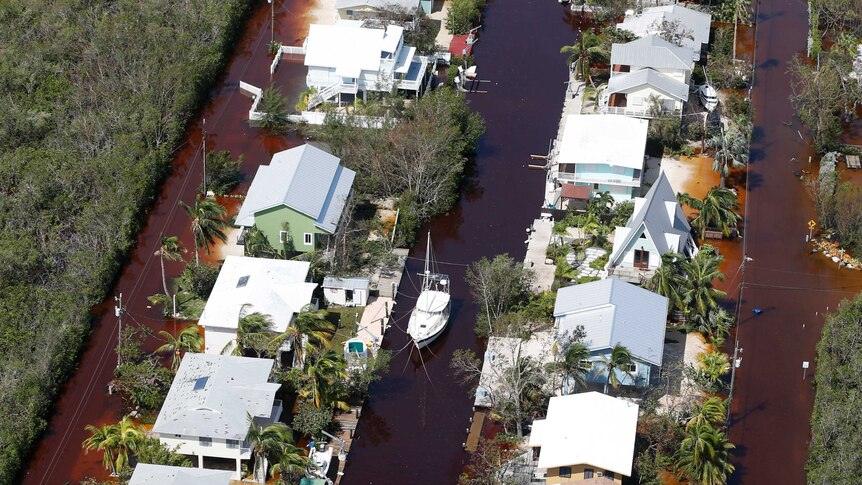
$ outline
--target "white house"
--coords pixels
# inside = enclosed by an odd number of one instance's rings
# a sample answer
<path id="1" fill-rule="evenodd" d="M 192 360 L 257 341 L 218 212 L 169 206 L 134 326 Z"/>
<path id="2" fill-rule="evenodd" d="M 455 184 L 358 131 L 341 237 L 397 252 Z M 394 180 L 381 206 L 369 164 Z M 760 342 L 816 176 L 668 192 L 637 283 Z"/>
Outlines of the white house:
<path id="1" fill-rule="evenodd" d="M 184 356 L 152 431 L 169 449 L 178 448 L 179 453 L 197 457 L 198 468 L 216 468 L 223 469 L 225 465 L 235 466 L 234 479 L 240 479 L 242 460 L 252 459 L 250 444 L 246 439 L 250 428 L 249 415 L 260 425 L 265 425 L 279 420 L 282 410 L 282 402 L 274 398 L 281 384 L 267 382 L 274 363 L 272 360 L 230 356 L 188 353 Z"/>
<path id="2" fill-rule="evenodd" d="M 169 466 L 139 463 L 135 466 L 133 474 L 127 485 L 190 485 L 202 483 L 209 485 L 229 485 L 234 475 L 232 471 L 202 469 L 196 468 Z"/>
<path id="3" fill-rule="evenodd" d="M 588 392 L 578 394 L 550 397 L 546 419 L 533 420 L 528 446 L 539 449 L 538 468 L 546 470 L 546 484 L 573 483 L 622 483 L 622 476 L 630 477 L 633 463 L 639 405 L 634 403 L 595 392 Z"/>
<path id="4" fill-rule="evenodd" d="M 350 20 L 367 20 L 374 21 L 391 12 L 397 14 L 403 13 L 415 18 L 419 12 L 430 13 L 430 1 L 428 0 L 336 0 L 335 5 L 337 16 L 337 21 Z M 425 8 L 429 9 L 425 12 Z"/>
<path id="5" fill-rule="evenodd" d="M 627 30 L 639 37 L 644 37 L 654 34 L 662 33 L 660 27 L 663 22 L 670 23 L 677 23 L 692 38 L 683 38 L 680 43 L 691 50 L 692 61 L 700 61 L 706 50 L 709 41 L 711 22 L 711 14 L 678 5 L 666 5 L 646 8 L 639 13 L 635 12 L 627 13 L 622 23 L 617 23 L 617 28 Z"/>
<path id="6" fill-rule="evenodd" d="M 329 304 L 334 304 L 344 306 L 366 306 L 369 294 L 369 280 L 366 278 L 343 278 L 328 276 L 324 278 L 322 286 L 325 300 Z"/>
<path id="7" fill-rule="evenodd" d="M 313 304 L 312 295 L 317 285 L 307 281 L 310 262 L 231 256 L 227 256 L 200 319 L 198 324 L 205 329 L 205 354 L 226 354 L 233 350 L 239 321 L 243 316 L 256 312 L 271 316 L 273 325 L 271 331 L 276 334 L 283 333 L 306 305 Z"/>
<path id="8" fill-rule="evenodd" d="M 633 190 L 641 185 L 648 126 L 648 120 L 608 114 L 606 115 L 568 115 L 565 122 L 562 138 L 556 148 L 557 152 L 555 159 L 556 171 L 553 175 L 559 187 L 565 184 L 590 187 L 590 197 L 600 192 L 609 191 L 616 201 L 631 200 Z"/>
<path id="9" fill-rule="evenodd" d="M 621 344 L 631 352 L 634 361 L 629 368 L 614 370 L 620 384 L 641 387 L 648 385 L 653 369 L 661 366 L 662 362 L 668 307 L 668 298 L 613 277 L 602 280 L 560 288 L 557 293 L 554 310 L 555 328 L 559 334 L 574 332 L 576 328 L 582 327 L 586 335 L 583 341 L 592 355 L 584 364 L 584 368 L 589 370 L 588 381 L 605 385 L 608 376 L 602 362 L 604 357 L 608 356 L 615 345 Z"/>
<path id="10" fill-rule="evenodd" d="M 417 55 L 416 48 L 404 44 L 404 30 L 402 26 L 390 25 L 385 28 L 365 28 L 360 21 L 341 21 L 334 25 L 311 24 L 306 42 L 305 64 L 308 68 L 306 83 L 308 87 L 316 89 L 316 94 L 309 102 L 310 108 L 321 102 L 333 100 L 340 103 L 343 95 L 350 95 L 345 99 L 350 100 L 357 96 L 365 99 L 368 91 L 389 92 L 400 90 L 417 96 L 422 93 L 430 60 L 425 56 Z"/>
<path id="11" fill-rule="evenodd" d="M 519 360 L 528 358 L 543 366 L 552 362 L 554 358 L 552 350 L 556 335 L 552 332 L 536 332 L 528 340 L 506 337 L 490 337 L 484 354 L 480 379 L 475 393 L 474 406 L 479 407 L 496 407 L 505 396 L 503 394 L 507 392 L 506 381 L 513 364 Z M 552 387 L 556 387 L 556 383 L 549 383 Z"/>
<path id="12" fill-rule="evenodd" d="M 609 82 L 602 98 L 602 111 L 609 113 L 649 118 L 659 114 L 676 114 L 681 116 L 684 103 L 688 101 L 690 76 L 694 66 L 691 60 L 691 49 L 670 43 L 655 35 L 651 35 L 625 44 L 613 44 L 611 55 L 611 69 Z M 654 113 L 653 98 L 659 102 L 660 113 Z"/>
<path id="13" fill-rule="evenodd" d="M 676 195 L 663 171 L 644 198 L 635 198 L 634 203 L 634 211 L 625 227 L 616 227 L 613 248 L 606 267 L 609 275 L 615 275 L 625 280 L 641 283 L 647 280 L 661 264 L 661 256 L 669 252 L 674 252 L 686 258 L 694 257 L 698 250 L 691 235 L 691 228 L 679 204 Z"/>

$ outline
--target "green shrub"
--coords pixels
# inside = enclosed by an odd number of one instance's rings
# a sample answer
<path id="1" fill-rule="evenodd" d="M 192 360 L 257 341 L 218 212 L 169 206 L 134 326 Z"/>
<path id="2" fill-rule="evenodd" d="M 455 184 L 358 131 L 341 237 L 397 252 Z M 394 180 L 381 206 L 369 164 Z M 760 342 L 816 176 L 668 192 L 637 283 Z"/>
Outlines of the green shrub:
<path id="1" fill-rule="evenodd" d="M 445 22 L 446 27 L 449 32 L 456 35 L 461 35 L 466 34 L 474 27 L 478 26 L 481 20 L 482 12 L 485 6 L 485 0 L 452 0 L 449 5 Z"/>

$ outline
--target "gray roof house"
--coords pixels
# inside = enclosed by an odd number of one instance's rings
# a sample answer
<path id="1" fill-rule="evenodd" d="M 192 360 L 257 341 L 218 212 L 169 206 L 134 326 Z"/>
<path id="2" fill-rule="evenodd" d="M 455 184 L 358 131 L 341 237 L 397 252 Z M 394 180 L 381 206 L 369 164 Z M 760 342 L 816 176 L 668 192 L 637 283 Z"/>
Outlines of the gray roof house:
<path id="1" fill-rule="evenodd" d="M 355 172 L 342 166 L 339 158 L 311 145 L 305 144 L 273 155 L 270 165 L 260 165 L 234 223 L 244 229 L 257 225 L 274 247 L 279 243 L 291 243 L 297 251 L 304 252 L 314 250 L 319 243 L 319 235 L 333 235 L 339 230 L 344 209 L 351 196 Z"/>
<path id="2" fill-rule="evenodd" d="M 229 485 L 234 475 L 232 471 L 201 469 L 197 468 L 157 465 L 140 463 L 135 466 L 133 474 L 127 485 L 198 485 L 202 483 L 209 485 Z"/>
<path id="3" fill-rule="evenodd" d="M 689 91 L 689 81 L 693 67 L 690 48 L 678 46 L 666 41 L 655 35 L 651 35 L 625 44 L 616 43 L 612 45 L 610 79 L 603 97 L 602 110 L 608 113 L 648 118 L 653 116 L 652 99 L 658 99 L 662 113 L 676 113 L 681 115 L 684 103 L 688 101 Z"/>
<path id="4" fill-rule="evenodd" d="M 648 384 L 652 366 L 661 366 L 668 308 L 668 298 L 612 277 L 607 279 L 560 288 L 557 294 L 554 310 L 555 327 L 559 335 L 571 333 L 578 327 L 583 327 L 586 334 L 584 344 L 590 349 L 593 372 L 592 380 L 604 383 L 600 365 L 602 357 L 608 355 L 616 343 L 627 347 L 636 362 L 632 367 L 618 376 L 623 384 L 640 386 Z"/>
<path id="5" fill-rule="evenodd" d="M 616 227 L 613 248 L 606 268 L 609 275 L 615 275 L 625 280 L 640 283 L 648 279 L 661 264 L 661 256 L 669 252 L 677 253 L 687 258 L 695 256 L 698 250 L 691 235 L 690 225 L 664 172 L 661 173 L 644 198 L 634 198 L 634 211 L 625 227 Z"/>
<path id="6" fill-rule="evenodd" d="M 168 448 L 178 447 L 178 453 L 197 456 L 200 469 L 204 466 L 204 458 L 218 458 L 236 461 L 236 478 L 240 478 L 241 460 L 251 459 L 250 445 L 245 442 L 250 426 L 248 415 L 263 425 L 276 421 L 281 417 L 282 403 L 274 397 L 281 384 L 267 382 L 274 364 L 274 360 L 205 354 L 188 353 L 184 356 L 152 431 Z"/>
<path id="7" fill-rule="evenodd" d="M 678 5 L 661 6 L 645 8 L 639 13 L 635 12 L 625 17 L 622 23 L 618 23 L 617 27 L 631 32 L 639 37 L 643 37 L 654 34 L 659 33 L 659 27 L 663 21 L 676 22 L 691 33 L 692 39 L 687 38 L 682 40 L 683 46 L 690 49 L 692 61 L 699 61 L 702 56 L 709 41 L 711 22 L 711 14 Z"/>

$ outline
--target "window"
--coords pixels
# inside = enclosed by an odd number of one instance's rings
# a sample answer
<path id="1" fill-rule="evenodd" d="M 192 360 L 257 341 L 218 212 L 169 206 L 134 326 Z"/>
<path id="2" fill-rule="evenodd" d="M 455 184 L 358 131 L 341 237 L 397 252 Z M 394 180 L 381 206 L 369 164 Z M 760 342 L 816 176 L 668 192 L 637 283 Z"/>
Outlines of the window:
<path id="1" fill-rule="evenodd" d="M 594 470 L 589 468 L 585 468 L 584 471 L 584 479 L 589 479 L 594 478 Z"/>
<path id="2" fill-rule="evenodd" d="M 571 475 L 572 471 L 571 467 L 565 466 L 567 467 L 560 467 L 559 476 L 562 478 L 571 478 Z"/>
<path id="3" fill-rule="evenodd" d="M 281 230 L 283 231 L 279 231 L 279 242 L 281 243 L 285 243 L 289 242 L 289 235 L 288 231 Z"/>
<path id="4" fill-rule="evenodd" d="M 598 183 L 594 183 L 593 186 L 593 190 L 599 190 L 599 185 Z"/>
<path id="5" fill-rule="evenodd" d="M 212 438 L 204 437 L 199 437 L 199 442 L 200 446 L 205 447 L 211 447 L 212 445 Z"/>
<path id="6" fill-rule="evenodd" d="M 313 245 L 313 234 L 309 233 L 304 233 L 303 237 L 303 241 L 305 245 Z"/>
<path id="7" fill-rule="evenodd" d="M 609 471 L 605 471 L 604 476 L 612 480 L 615 478 L 614 472 Z"/>
<path id="8" fill-rule="evenodd" d="M 193 390 L 196 391 L 204 389 L 206 385 L 208 380 L 208 376 L 207 376 L 196 379 Z"/>
<path id="9" fill-rule="evenodd" d="M 579 367 L 584 370 L 592 370 L 593 368 L 593 361 L 587 360 L 581 360 L 579 364 Z"/>
<path id="10" fill-rule="evenodd" d="M 238 449 L 239 447 L 239 440 L 227 439 L 226 441 L 226 445 L 228 449 Z"/>
<path id="11" fill-rule="evenodd" d="M 628 372 L 633 373 L 637 372 L 637 364 L 635 363 L 630 363 L 629 365 L 628 363 L 627 370 Z"/>
<path id="12" fill-rule="evenodd" d="M 352 17 L 354 15 L 354 11 L 349 9 L 345 10 L 345 16 Z"/>
<path id="13" fill-rule="evenodd" d="M 634 266 L 638 268 L 649 268 L 649 251 L 642 250 L 636 249 L 634 252 Z"/>

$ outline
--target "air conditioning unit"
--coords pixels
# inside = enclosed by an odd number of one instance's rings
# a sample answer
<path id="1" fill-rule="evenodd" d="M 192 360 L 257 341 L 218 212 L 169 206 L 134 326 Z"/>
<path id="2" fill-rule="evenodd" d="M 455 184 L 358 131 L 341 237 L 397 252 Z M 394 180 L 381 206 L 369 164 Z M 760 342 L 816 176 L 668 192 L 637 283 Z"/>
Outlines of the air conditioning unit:
<path id="1" fill-rule="evenodd" d="M 603 477 L 603 471 L 597 471 L 597 477 Z"/>

